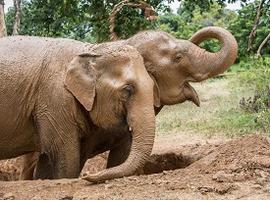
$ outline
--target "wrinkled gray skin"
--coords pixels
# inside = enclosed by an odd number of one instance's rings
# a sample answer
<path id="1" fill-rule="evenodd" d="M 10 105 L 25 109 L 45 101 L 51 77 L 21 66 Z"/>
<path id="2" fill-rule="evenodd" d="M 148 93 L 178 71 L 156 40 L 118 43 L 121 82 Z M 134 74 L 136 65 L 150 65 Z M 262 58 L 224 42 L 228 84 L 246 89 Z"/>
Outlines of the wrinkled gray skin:
<path id="1" fill-rule="evenodd" d="M 0 139 L 0 159 L 7 159 L 33 152 L 40 152 L 34 176 L 38 178 L 67 178 L 78 177 L 81 169 L 81 149 L 86 148 L 81 145 L 82 141 L 87 140 L 88 153 L 97 148 L 104 148 L 103 142 L 118 130 L 132 135 L 132 146 L 127 160 L 123 164 L 91 176 L 93 181 L 101 181 L 133 174 L 145 161 L 150 156 L 154 139 L 154 82 L 148 74 L 143 63 L 143 59 L 134 47 L 120 44 L 92 45 L 72 40 L 31 37 L 8 37 L 0 39 Z"/>
<path id="2" fill-rule="evenodd" d="M 143 57 L 145 65 L 148 72 L 158 86 L 157 89 L 160 93 L 160 102 L 156 102 L 156 115 L 164 105 L 169 105 L 181 103 L 187 100 L 191 101 L 199 106 L 200 102 L 197 93 L 188 82 L 198 82 L 214 76 L 223 72 L 234 63 L 237 55 L 237 43 L 234 37 L 227 31 L 218 27 L 209 27 L 200 30 L 191 37 L 190 41 L 176 39 L 164 32 L 160 31 L 147 31 L 139 33 L 127 40 L 119 41 L 120 43 L 135 46 Z M 93 150 L 89 151 L 88 146 L 89 139 L 82 141 L 81 158 L 81 169 L 87 159 L 105 151 L 110 150 L 107 166 L 108 168 L 116 166 L 124 162 L 129 154 L 130 150 L 132 136 L 126 132 L 122 133 L 118 130 L 118 137 L 108 138 L 99 145 Z M 213 38 L 218 39 L 221 43 L 222 48 L 219 52 L 213 53 L 208 52 L 196 45 L 207 39 Z M 23 175 L 21 179 L 31 179 L 31 168 L 24 166 L 24 171 L 30 170 L 30 176 Z M 25 163 L 32 163 L 30 158 L 28 162 L 26 159 Z"/>

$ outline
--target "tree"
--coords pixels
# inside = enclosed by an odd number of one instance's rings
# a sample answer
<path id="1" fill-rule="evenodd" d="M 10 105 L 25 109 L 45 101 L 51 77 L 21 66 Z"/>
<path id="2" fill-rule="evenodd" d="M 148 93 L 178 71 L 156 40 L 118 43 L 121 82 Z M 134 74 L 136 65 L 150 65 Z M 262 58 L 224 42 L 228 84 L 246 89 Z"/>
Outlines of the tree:
<path id="1" fill-rule="evenodd" d="M 270 38 L 270 31 L 269 34 L 268 34 L 260 45 L 257 51 L 257 54 L 256 52 L 257 57 L 261 56 L 261 50 Z M 269 97 L 270 95 L 270 88 L 269 90 Z M 270 107 L 270 102 L 269 105 L 268 107 Z"/>
<path id="2" fill-rule="evenodd" d="M 14 4 L 15 12 L 15 19 L 13 27 L 13 31 L 12 35 L 18 35 L 19 33 L 21 18 L 21 0 L 13 0 Z"/>
<path id="3" fill-rule="evenodd" d="M 256 16 L 255 18 L 253 27 L 249 35 L 248 40 L 248 47 L 247 51 L 250 52 L 252 48 L 252 45 L 253 39 L 256 35 L 257 26 L 258 26 L 260 18 L 262 14 L 263 7 L 266 0 L 261 0 L 258 6 L 257 7 L 256 12 Z"/>
<path id="4" fill-rule="evenodd" d="M 20 34 L 25 35 L 47 36 L 50 37 L 68 37 L 76 39 L 80 39 L 85 38 L 85 34 L 89 31 L 89 23 L 85 17 L 87 13 L 82 12 L 81 7 L 82 6 L 79 1 L 73 0 L 32 0 L 30 1 L 26 0 L 22 0 L 21 9 L 21 19 Z M 6 17 L 8 34 L 12 34 L 14 21 L 15 11 L 14 7 L 8 10 Z"/>
<path id="5" fill-rule="evenodd" d="M 254 1 L 256 2 L 253 2 L 242 5 L 242 8 L 238 11 L 237 16 L 234 20 L 232 20 L 229 26 L 229 28 L 237 39 L 239 48 L 239 53 L 241 57 L 245 57 L 251 54 L 247 51 L 248 47 L 248 39 L 252 29 L 253 29 L 254 23 L 254 19 L 256 18 L 257 12 L 256 14 L 256 9 L 258 5 L 258 1 Z M 270 6 L 264 6 L 260 18 L 258 25 L 256 29 L 256 35 L 253 39 L 251 52 L 256 51 L 259 47 L 262 42 L 267 36 L 269 34 L 270 26 Z M 270 46 L 263 46 L 265 47 L 261 49 L 261 54 L 270 54 Z"/>
<path id="6" fill-rule="evenodd" d="M 151 5 L 150 5 L 143 1 L 132 2 L 129 0 L 124 0 L 119 3 L 115 5 L 109 17 L 109 21 L 110 27 L 109 25 L 110 31 L 110 40 L 117 40 L 118 38 L 118 37 L 114 30 L 116 24 L 115 19 L 120 10 L 123 9 L 124 6 L 134 7 L 135 8 L 139 8 L 144 12 L 144 16 L 147 20 L 151 20 L 152 21 L 156 19 L 155 12 Z"/>
<path id="7" fill-rule="evenodd" d="M 122 0 L 99 1 L 101 0 L 84 0 L 80 1 L 74 0 L 22 0 L 22 17 L 20 33 L 30 35 L 56 37 L 66 37 L 93 42 L 109 41 L 109 16 L 114 6 Z M 144 14 L 142 10 L 128 7 L 124 7 L 116 16 L 116 22 L 115 31 L 119 38 L 126 38 L 139 31 L 142 30 L 153 27 L 153 24 L 148 21 L 144 18 Z M 162 12 L 167 10 L 170 8 L 164 4 L 172 0 L 147 0 L 146 2 L 154 8 L 158 12 Z M 6 17 L 7 21 L 8 34 L 12 34 L 12 26 L 14 22 L 14 15 L 15 11 L 14 8 L 9 10 Z M 132 0 L 134 3 L 136 0 Z"/>
<path id="8" fill-rule="evenodd" d="M 119 3 L 121 0 L 102 1 L 98 0 L 92 0 L 85 8 L 85 12 L 90 13 L 89 19 L 91 23 L 92 28 L 91 33 L 94 38 L 96 38 L 96 42 L 109 41 L 109 17 L 115 5 Z M 118 12 L 115 20 L 116 24 L 114 30 L 117 36 L 121 39 L 127 38 L 141 30 L 153 28 L 154 24 L 144 18 L 144 12 L 140 9 L 136 9 L 125 6 L 122 10 Z M 169 7 L 164 3 L 171 0 L 147 0 L 146 3 L 152 6 L 154 10 L 158 13 L 168 11 Z M 135 0 L 130 2 L 136 2 Z M 100 12 L 96 12 L 97 9 Z"/>
<path id="9" fill-rule="evenodd" d="M 160 17 L 158 22 L 160 29 L 170 33 L 178 38 L 187 39 L 191 37 L 196 31 L 204 27 L 209 26 L 219 26 L 224 28 L 228 28 L 230 21 L 237 17 L 237 14 L 233 11 L 226 9 L 221 5 L 217 3 L 214 3 L 210 5 L 208 12 L 201 12 L 201 7 L 195 6 L 193 11 L 190 14 L 183 5 L 179 9 L 177 15 L 170 13 L 168 13 Z M 206 49 L 213 52 L 218 51 L 220 47 L 218 42 L 214 40 L 208 40 L 210 41 L 203 42 L 202 46 Z"/>
<path id="10" fill-rule="evenodd" d="M 7 35 L 6 28 L 5 20 L 4 7 L 4 0 L 0 0 L 0 37 L 3 37 Z"/>

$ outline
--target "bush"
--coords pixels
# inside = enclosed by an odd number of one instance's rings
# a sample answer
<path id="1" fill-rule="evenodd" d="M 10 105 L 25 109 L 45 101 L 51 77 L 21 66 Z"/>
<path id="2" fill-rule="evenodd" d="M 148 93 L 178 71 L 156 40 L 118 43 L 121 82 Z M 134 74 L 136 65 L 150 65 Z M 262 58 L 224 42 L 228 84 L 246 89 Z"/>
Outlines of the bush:
<path id="1" fill-rule="evenodd" d="M 241 108 L 246 112 L 254 113 L 255 115 L 254 121 L 266 132 L 270 132 L 270 57 L 262 58 L 257 58 L 253 57 L 248 61 L 240 63 L 240 66 L 244 66 L 242 68 L 249 69 L 239 75 L 240 84 L 244 88 L 248 87 L 254 89 L 254 96 L 246 99 L 244 98 L 241 99 L 240 104 Z"/>
<path id="2" fill-rule="evenodd" d="M 251 57 L 241 62 L 240 63 L 240 67 L 243 69 L 247 69 L 245 72 L 240 75 L 240 83 L 241 83 L 249 87 L 253 87 L 258 90 L 262 90 L 266 89 L 266 87 L 270 85 L 270 57 L 263 57 L 257 58 L 255 57 Z"/>

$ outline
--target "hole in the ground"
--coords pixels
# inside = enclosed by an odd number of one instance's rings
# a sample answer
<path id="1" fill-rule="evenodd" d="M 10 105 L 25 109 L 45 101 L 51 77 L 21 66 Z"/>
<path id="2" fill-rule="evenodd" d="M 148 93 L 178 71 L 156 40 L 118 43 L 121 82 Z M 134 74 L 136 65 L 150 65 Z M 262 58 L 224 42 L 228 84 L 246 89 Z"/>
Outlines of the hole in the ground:
<path id="1" fill-rule="evenodd" d="M 167 170 L 173 170 L 187 167 L 199 158 L 183 155 L 180 153 L 165 153 L 163 154 L 153 154 L 150 158 L 146 163 L 143 168 L 137 171 L 137 174 L 147 174 L 160 173 Z M 0 163 L 0 167 L 3 167 L 0 170 L 0 181 L 13 181 L 19 179 L 20 169 L 20 164 L 19 159 L 12 159 L 5 161 L 0 161 L 5 164 Z M 88 160 L 83 169 L 81 174 L 88 173 L 95 173 L 105 168 L 107 159 L 108 153 L 105 153 Z"/>
<path id="2" fill-rule="evenodd" d="M 167 170 L 173 170 L 187 167 L 188 166 L 194 162 L 194 160 L 187 156 L 183 156 L 182 154 L 168 153 L 164 153 L 166 154 L 153 154 L 149 160 L 150 161 L 147 161 L 143 168 L 143 169 L 138 172 L 140 174 L 147 174 L 160 173 Z"/>
<path id="3" fill-rule="evenodd" d="M 167 170 L 172 170 L 184 168 L 188 166 L 196 161 L 212 152 L 217 146 L 215 145 L 186 145 L 179 149 L 172 149 L 158 153 L 152 154 L 150 158 L 146 163 L 143 168 L 137 171 L 138 175 L 147 174 L 160 173 Z M 19 178 L 21 161 L 19 156 L 19 158 L 12 159 L 4 161 L 0 161 L 0 180 L 7 181 L 18 180 Z M 98 155 L 93 158 L 89 159 L 85 164 L 83 169 L 80 175 L 87 174 L 92 174 L 102 170 L 106 168 L 106 163 L 108 155 L 108 152 Z"/>

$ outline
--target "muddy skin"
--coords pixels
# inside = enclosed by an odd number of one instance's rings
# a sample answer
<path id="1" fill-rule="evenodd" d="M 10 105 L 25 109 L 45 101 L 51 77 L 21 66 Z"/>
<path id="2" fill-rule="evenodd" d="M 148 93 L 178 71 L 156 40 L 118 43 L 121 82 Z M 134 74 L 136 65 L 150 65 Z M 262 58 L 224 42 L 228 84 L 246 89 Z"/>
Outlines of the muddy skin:
<path id="1" fill-rule="evenodd" d="M 184 40 L 178 40 L 166 33 L 161 31 L 145 31 L 137 34 L 126 40 L 118 41 L 118 43 L 131 45 L 135 47 L 143 57 L 146 68 L 151 77 L 157 85 L 154 94 L 158 94 L 161 96 L 154 98 L 161 101 L 155 101 L 155 110 L 157 115 L 164 105 L 169 105 L 181 103 L 187 100 L 191 101 L 198 106 L 200 105 L 199 97 L 194 89 L 188 82 L 191 81 L 193 82 L 202 81 L 223 72 L 234 63 L 237 55 L 237 44 L 235 38 L 227 31 L 218 27 L 208 27 L 200 30 L 191 37 L 190 41 Z M 131 145 L 131 138 L 128 132 L 118 131 L 118 134 L 109 134 L 113 137 L 106 138 L 105 144 L 103 139 L 96 139 L 101 142 L 95 148 L 90 150 L 87 145 L 88 141 L 83 139 L 82 143 L 86 149 L 82 148 L 81 169 L 85 160 L 105 151 L 110 150 L 107 167 L 113 167 L 123 163 L 129 154 L 129 148 Z M 213 53 L 208 52 L 198 46 L 203 41 L 214 37 L 220 41 L 222 47 L 219 52 Z M 102 48 L 106 48 L 112 43 L 104 43 Z M 119 138 L 126 138 L 119 143 Z"/>
<path id="2" fill-rule="evenodd" d="M 81 168 L 80 157 L 81 142 L 85 137 L 91 141 L 90 150 L 100 141 L 95 141 L 97 129 L 101 128 L 108 133 L 116 127 L 121 127 L 132 134 L 132 144 L 128 159 L 118 167 L 106 170 L 88 177 L 92 181 L 101 181 L 133 174 L 145 161 L 150 156 L 154 139 L 154 83 L 146 71 L 142 58 L 135 48 L 117 43 L 105 46 L 88 44 L 72 40 L 20 36 L 18 37 L 8 37 L 0 39 L 0 73 L 1 77 L 0 92 L 0 130 L 6 130 L 0 133 L 0 159 L 7 159 L 33 152 L 40 152 L 33 178 L 69 178 L 78 177 Z"/>

